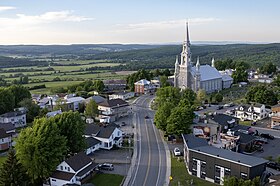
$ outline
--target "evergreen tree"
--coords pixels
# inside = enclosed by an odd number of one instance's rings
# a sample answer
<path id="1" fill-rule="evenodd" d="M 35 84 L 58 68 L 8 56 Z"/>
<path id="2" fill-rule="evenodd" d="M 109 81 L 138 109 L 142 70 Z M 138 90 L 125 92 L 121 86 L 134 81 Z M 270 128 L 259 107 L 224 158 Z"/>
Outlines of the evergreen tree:
<path id="1" fill-rule="evenodd" d="M 27 186 L 31 183 L 30 182 L 28 175 L 27 175 L 25 170 L 21 163 L 20 163 L 16 157 L 15 151 L 14 150 L 10 150 L 8 154 L 8 158 L 7 159 L 3 164 L 1 169 L 0 170 L 0 185 L 7 186 Z"/>

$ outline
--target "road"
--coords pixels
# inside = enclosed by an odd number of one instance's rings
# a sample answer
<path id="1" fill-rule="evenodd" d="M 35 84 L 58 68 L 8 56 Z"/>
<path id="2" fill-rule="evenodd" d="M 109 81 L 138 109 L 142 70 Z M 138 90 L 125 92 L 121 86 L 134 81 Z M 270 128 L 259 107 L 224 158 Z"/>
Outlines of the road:
<path id="1" fill-rule="evenodd" d="M 132 173 L 128 185 L 137 186 L 159 186 L 168 185 L 167 180 L 168 175 L 168 171 L 170 171 L 170 167 L 168 166 L 166 152 L 168 152 L 167 147 L 160 136 L 159 132 L 153 123 L 154 111 L 150 110 L 148 106 L 154 96 L 145 95 L 138 98 L 133 106 L 133 110 L 135 114 L 136 136 L 137 141 L 135 142 L 138 144 L 135 145 L 137 149 L 134 149 L 137 151 L 136 158 L 134 164 L 132 161 Z M 145 119 L 145 116 L 148 116 L 148 119 Z"/>

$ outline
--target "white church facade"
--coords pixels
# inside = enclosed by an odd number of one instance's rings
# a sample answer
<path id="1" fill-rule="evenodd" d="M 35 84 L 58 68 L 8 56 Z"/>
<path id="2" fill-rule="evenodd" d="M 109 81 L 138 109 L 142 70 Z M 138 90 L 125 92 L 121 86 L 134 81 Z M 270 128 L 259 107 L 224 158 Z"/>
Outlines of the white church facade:
<path id="1" fill-rule="evenodd" d="M 190 48 L 191 46 L 189 37 L 188 24 L 186 26 L 186 36 L 181 53 L 180 62 L 177 56 L 175 64 L 174 82 L 174 86 L 183 89 L 189 88 L 196 92 L 200 89 L 204 90 L 208 93 L 219 91 L 226 88 L 229 88 L 233 82 L 233 79 L 229 75 L 225 74 L 221 74 L 215 67 L 215 62 L 213 58 L 211 66 L 209 65 L 200 65 L 199 56 L 195 66 L 192 65 L 191 52 Z"/>

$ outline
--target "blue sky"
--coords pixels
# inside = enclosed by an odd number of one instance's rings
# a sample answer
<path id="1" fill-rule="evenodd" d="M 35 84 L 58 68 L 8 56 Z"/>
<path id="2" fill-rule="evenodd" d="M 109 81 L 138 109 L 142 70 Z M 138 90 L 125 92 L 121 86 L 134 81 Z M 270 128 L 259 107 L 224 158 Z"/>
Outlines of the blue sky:
<path id="1" fill-rule="evenodd" d="M 175 43 L 182 42 L 184 35 L 185 20 L 189 18 L 190 24 L 190 35 L 192 41 L 211 41 L 260 42 L 280 42 L 280 1 L 274 0 L 38 0 L 37 0 L 1 0 L 0 5 L 0 44 L 60 44 L 83 43 Z"/>

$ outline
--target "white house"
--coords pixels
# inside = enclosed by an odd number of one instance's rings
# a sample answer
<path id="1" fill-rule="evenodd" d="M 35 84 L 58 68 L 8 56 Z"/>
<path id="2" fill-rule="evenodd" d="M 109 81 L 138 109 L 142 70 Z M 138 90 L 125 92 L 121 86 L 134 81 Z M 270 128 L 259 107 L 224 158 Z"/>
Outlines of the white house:
<path id="1" fill-rule="evenodd" d="M 98 104 L 98 110 L 100 111 L 99 118 L 101 119 L 106 118 L 106 121 L 113 122 L 120 118 L 128 115 L 130 110 L 129 105 L 127 102 L 121 99 L 113 99 L 109 100 L 106 100 Z"/>
<path id="2" fill-rule="evenodd" d="M 244 120 L 248 120 L 255 121 L 263 119 L 267 117 L 268 117 L 268 113 L 265 108 L 265 105 L 257 104 L 253 105 L 242 105 L 237 107 L 235 111 L 235 117 L 236 117 L 244 121 Z"/>
<path id="3" fill-rule="evenodd" d="M 26 112 L 24 111 L 13 111 L 15 112 L 10 112 L 0 115 L 0 123 L 12 123 L 15 127 L 16 128 L 22 127 L 26 126 Z"/>
<path id="4" fill-rule="evenodd" d="M 100 148 L 109 150 L 113 148 L 114 145 L 121 148 L 123 139 L 122 136 L 123 132 L 114 124 L 110 124 L 106 126 L 99 126 L 95 124 L 87 124 L 86 127 L 84 136 L 88 138 L 89 137 L 93 137 L 101 142 L 100 147 Z"/>
<path id="5" fill-rule="evenodd" d="M 135 93 L 133 92 L 129 92 L 123 91 L 125 92 L 118 92 L 111 95 L 109 95 L 109 99 L 119 99 L 126 100 L 134 97 L 135 95 Z"/>
<path id="6" fill-rule="evenodd" d="M 11 146 L 11 135 L 7 133 L 6 132 L 3 128 L 0 128 L 0 151 L 9 149 Z"/>
<path id="7" fill-rule="evenodd" d="M 87 156 L 88 155 L 96 151 L 97 149 L 98 151 L 101 146 L 101 141 L 93 137 L 88 137 L 85 139 L 86 143 L 86 148 L 85 152 Z"/>
<path id="8" fill-rule="evenodd" d="M 51 175 L 49 179 L 50 183 L 51 186 L 62 186 L 66 184 L 74 184 L 81 185 L 86 177 L 92 174 L 92 173 L 97 166 L 98 164 L 93 163 L 91 159 L 83 152 L 81 152 L 77 154 L 64 161 L 58 165 L 56 171 Z"/>

